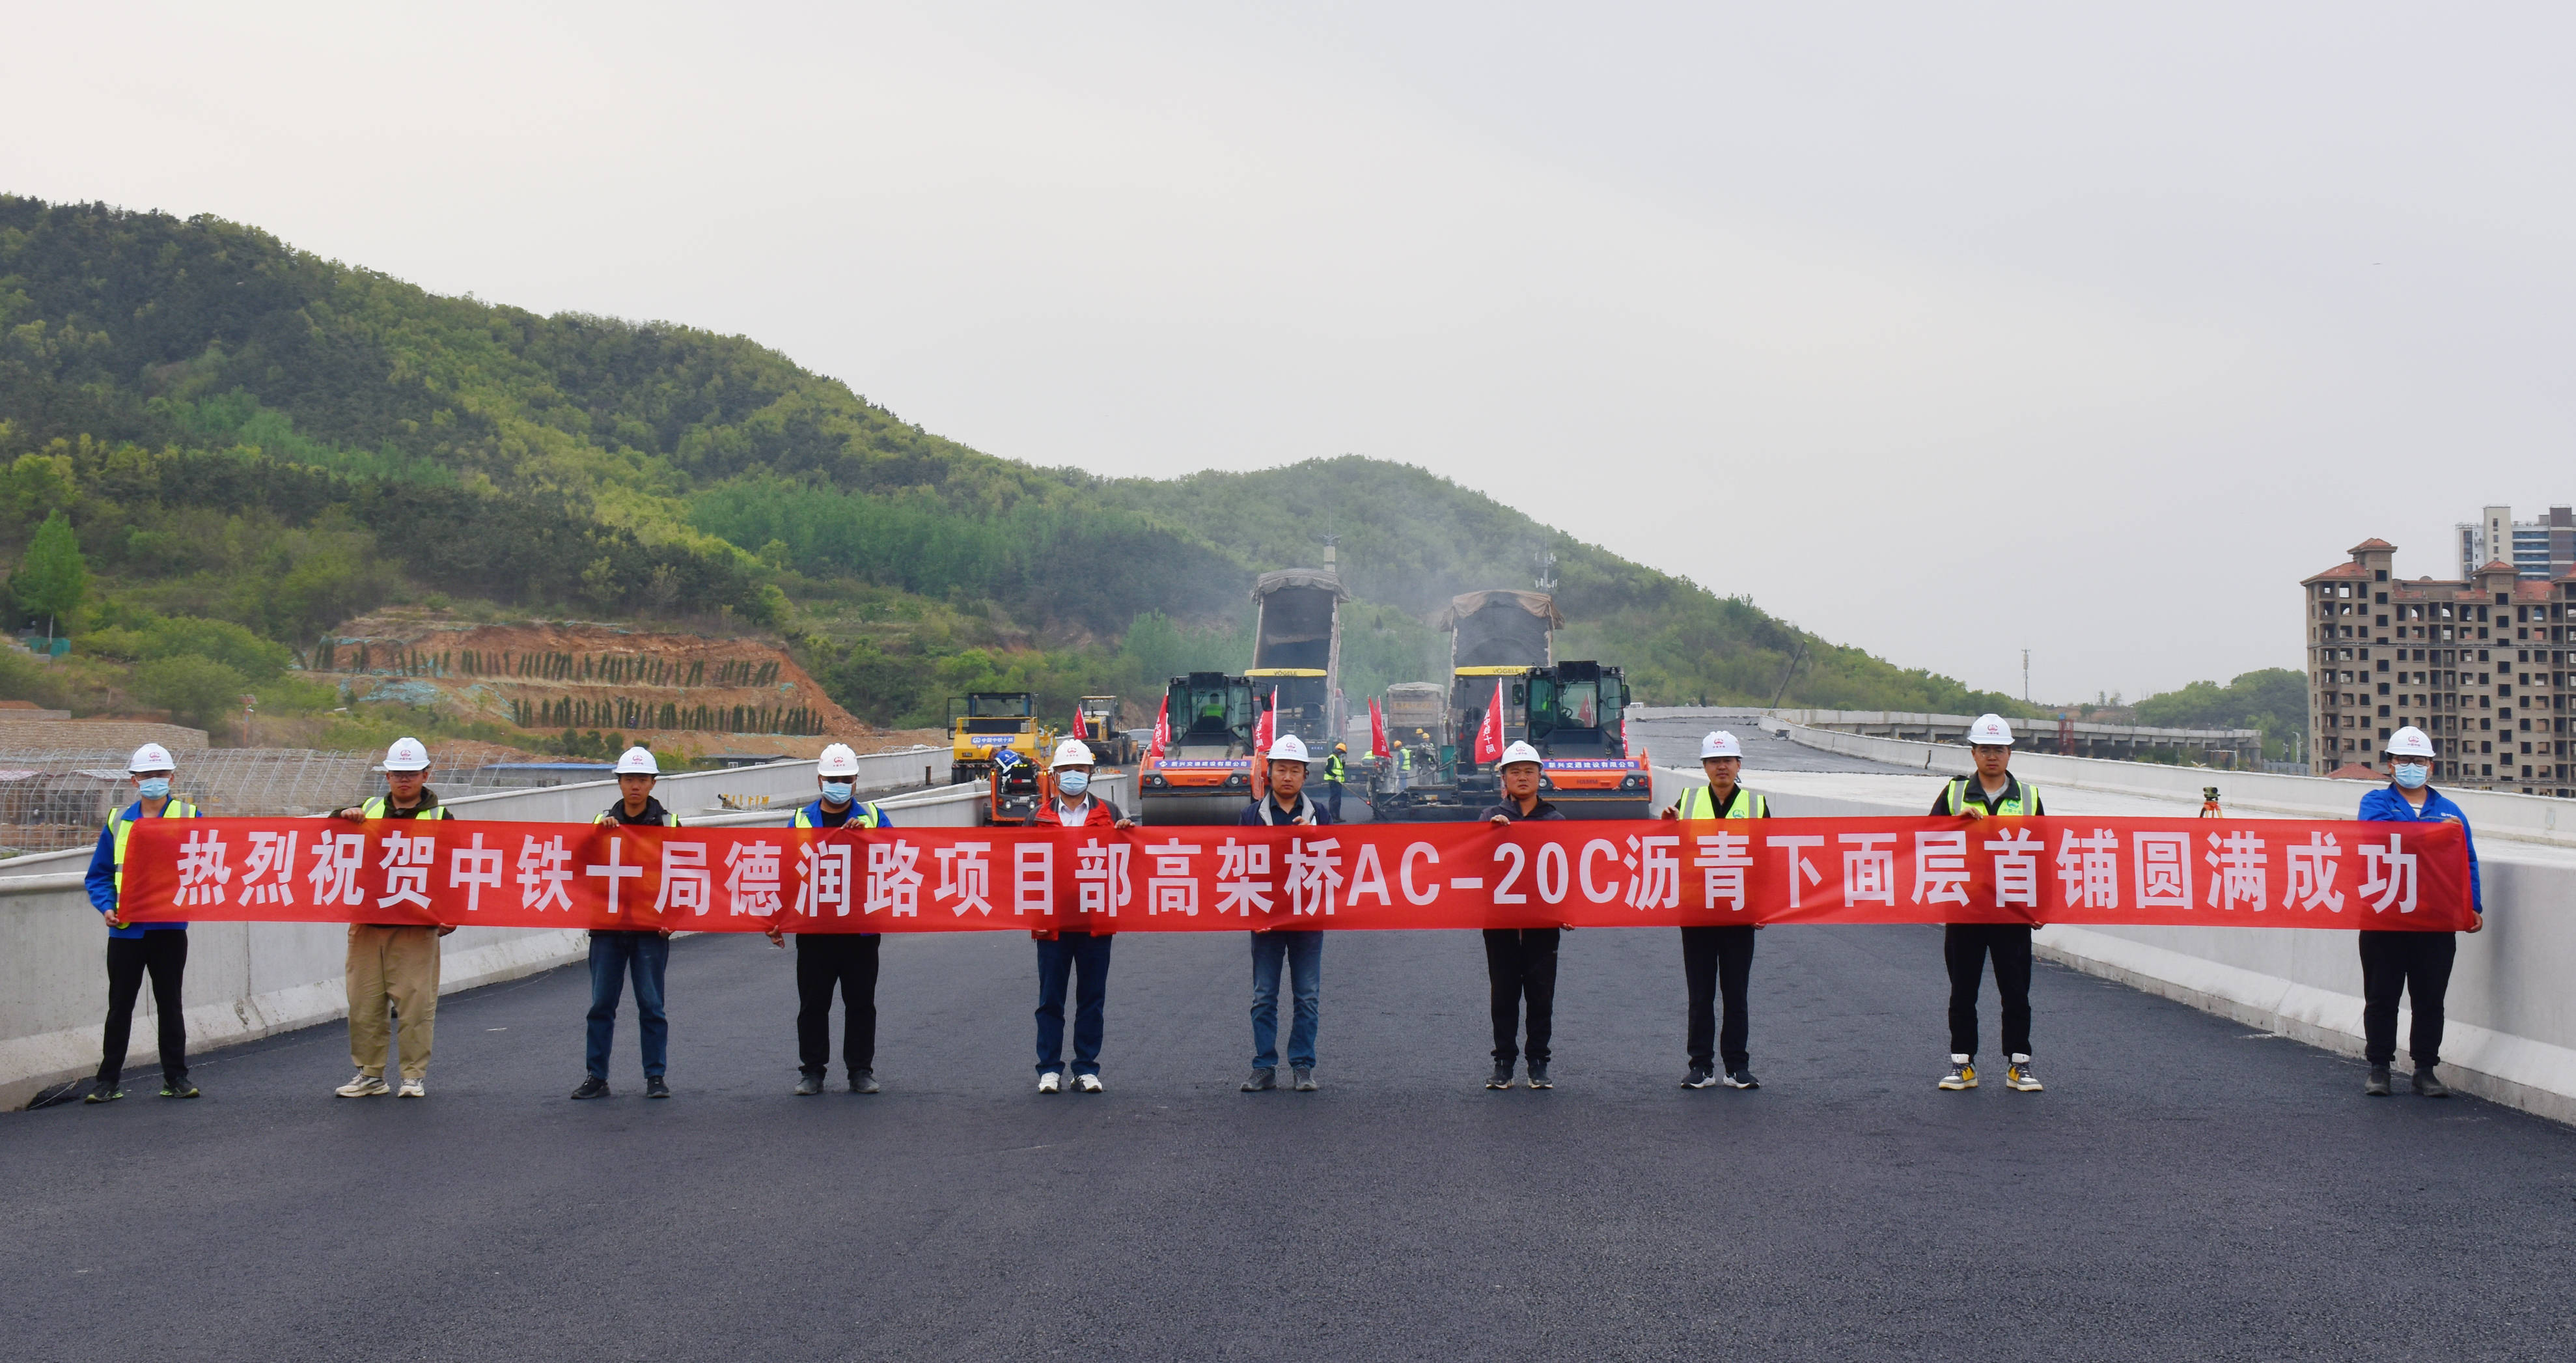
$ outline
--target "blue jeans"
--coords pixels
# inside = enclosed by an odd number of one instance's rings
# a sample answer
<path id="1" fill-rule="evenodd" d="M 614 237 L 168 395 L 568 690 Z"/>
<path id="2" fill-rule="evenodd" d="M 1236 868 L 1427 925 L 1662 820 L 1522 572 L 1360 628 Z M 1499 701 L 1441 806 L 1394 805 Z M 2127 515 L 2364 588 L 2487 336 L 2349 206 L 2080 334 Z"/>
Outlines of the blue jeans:
<path id="1" fill-rule="evenodd" d="M 1078 983 L 1071 1072 L 1097 1074 L 1104 1030 L 1105 987 L 1114 937 L 1066 931 L 1057 938 L 1036 940 L 1040 996 L 1037 1012 L 1036 1069 L 1041 1073 L 1063 1069 L 1064 1014 L 1069 972 Z"/>
<path id="2" fill-rule="evenodd" d="M 593 931 L 588 949 L 593 1002 L 588 1014 L 586 1065 L 589 1076 L 606 1080 L 616 1015 L 628 973 L 632 975 L 638 1015 L 643 1069 L 648 1079 L 665 1075 L 668 1027 L 664 1009 L 664 983 L 670 942 L 655 931 L 642 931 Z"/>
<path id="3" fill-rule="evenodd" d="M 1283 960 L 1292 978 L 1293 1017 L 1288 1046 L 1288 1063 L 1292 1068 L 1313 1068 L 1320 1011 L 1320 965 L 1324 934 L 1320 931 L 1270 931 L 1250 933 L 1254 996 L 1250 1012 L 1256 1052 L 1253 1067 L 1267 1070 L 1277 1066 L 1277 1004 Z"/>

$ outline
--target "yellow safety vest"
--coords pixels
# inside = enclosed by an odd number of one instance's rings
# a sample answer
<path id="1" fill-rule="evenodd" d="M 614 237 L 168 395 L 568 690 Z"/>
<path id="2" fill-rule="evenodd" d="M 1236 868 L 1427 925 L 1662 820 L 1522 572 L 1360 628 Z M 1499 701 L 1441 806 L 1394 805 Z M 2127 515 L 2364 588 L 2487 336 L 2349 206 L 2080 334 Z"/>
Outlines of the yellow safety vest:
<path id="1" fill-rule="evenodd" d="M 1710 788 L 1704 786 L 1685 791 L 1677 805 L 1677 817 L 1685 820 L 1769 818 L 1766 798 L 1739 785 L 1725 812 L 1717 812 Z"/>
<path id="2" fill-rule="evenodd" d="M 879 826 L 879 811 L 873 803 L 859 802 L 848 822 L 849 825 L 872 829 Z M 821 826 L 814 821 L 809 812 L 814 806 L 808 805 L 798 807 L 791 825 L 797 828 L 809 828 Z"/>
<path id="3" fill-rule="evenodd" d="M 372 796 L 363 801 L 360 807 L 362 817 L 372 819 L 389 817 L 390 804 L 388 796 Z M 451 817 L 445 805 L 437 805 L 410 815 L 415 819 L 447 819 Z"/>
<path id="4" fill-rule="evenodd" d="M 2015 778 L 2015 795 L 1990 806 L 1987 812 L 1997 816 L 2019 816 L 2034 812 L 2039 802 L 2036 787 Z M 1953 814 L 1964 813 L 1967 794 L 1972 777 L 1955 777 L 1949 784 L 1948 801 Z M 1979 795 L 1984 794 L 1980 786 Z"/>
<path id="5" fill-rule="evenodd" d="M 1335 753 L 1326 759 L 1323 770 L 1323 779 L 1328 783 L 1339 783 L 1345 780 L 1346 773 L 1341 754 Z"/>
<path id="6" fill-rule="evenodd" d="M 114 885 L 121 906 L 123 868 L 129 836 L 137 820 L 128 820 L 121 809 L 111 819 L 108 826 L 111 832 L 114 864 Z M 200 816 L 196 807 L 174 797 L 166 800 L 160 818 L 193 818 Z"/>

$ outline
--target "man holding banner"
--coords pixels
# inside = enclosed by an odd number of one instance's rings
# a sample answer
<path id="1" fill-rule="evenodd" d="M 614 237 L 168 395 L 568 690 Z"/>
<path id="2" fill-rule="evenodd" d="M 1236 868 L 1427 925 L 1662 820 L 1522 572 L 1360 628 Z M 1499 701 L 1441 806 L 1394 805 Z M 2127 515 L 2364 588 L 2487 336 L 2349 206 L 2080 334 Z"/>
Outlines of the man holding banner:
<path id="1" fill-rule="evenodd" d="M 1040 998 L 1036 1014 L 1038 1093 L 1054 1094 L 1065 1090 L 1064 1040 L 1068 975 L 1076 987 L 1071 1089 L 1076 1092 L 1096 1095 L 1105 1091 L 1098 1060 L 1105 1036 L 1105 991 L 1115 930 L 1100 928 L 1032 930 L 1038 962 Z M 1042 799 L 1030 822 L 1033 827 L 1129 829 L 1135 826 L 1116 806 L 1089 793 L 1096 764 L 1093 752 L 1078 738 L 1060 743 L 1051 761 L 1052 792 Z"/>
<path id="2" fill-rule="evenodd" d="M 1276 1088 L 1277 1044 L 1277 1001 L 1283 966 L 1290 975 L 1293 1015 L 1287 1055 L 1294 1091 L 1311 1092 L 1319 1088 L 1313 1076 L 1320 1011 L 1320 964 L 1324 933 L 1319 930 L 1268 929 L 1250 932 L 1254 991 L 1250 1013 L 1256 1049 L 1251 1075 L 1240 1087 L 1246 1093 Z M 1338 821 L 1337 813 L 1306 796 L 1302 790 L 1309 754 L 1300 737 L 1292 733 L 1279 737 L 1268 752 L 1269 792 L 1242 811 L 1238 826 L 1330 826 Z"/>
<path id="3" fill-rule="evenodd" d="M 146 973 L 150 975 L 157 1017 L 159 1062 L 164 1074 L 162 1097 L 192 1099 L 200 1092 L 188 1079 L 182 988 L 189 941 L 186 922 L 134 923 L 120 916 L 129 839 L 136 824 L 143 819 L 197 819 L 199 810 L 171 793 L 175 764 L 164 746 L 147 742 L 132 753 L 127 773 L 139 799 L 111 817 L 101 830 L 85 880 L 87 895 L 110 929 L 107 950 L 109 1001 L 102 1036 L 102 1060 L 86 1102 L 96 1104 L 122 1099 L 121 1072 L 128 1052 L 132 1017 Z"/>
<path id="4" fill-rule="evenodd" d="M 349 945 L 345 979 L 351 1051 L 358 1073 L 334 1092 L 348 1098 L 380 1097 L 389 1091 L 384 1075 L 389 1041 L 399 1041 L 400 1097 L 425 1098 L 425 1071 L 432 1051 L 441 966 L 439 939 L 454 931 L 453 926 L 352 923 L 348 930 Z M 452 817 L 425 782 L 430 763 L 424 744 L 405 736 L 391 744 L 383 763 L 388 792 L 337 812 L 343 820 L 445 820 Z M 398 1036 L 388 1022 L 389 1007 L 398 1023 Z"/>
<path id="5" fill-rule="evenodd" d="M 2455 932 L 2364 930 L 2357 935 L 2364 978 L 2364 1026 L 2367 1065 L 2366 1096 L 2388 1096 L 2396 1039 L 2396 1016 L 2402 995 L 2412 995 L 2411 1053 L 2414 1091 L 2429 1098 L 2448 1098 L 2450 1092 L 2435 1073 L 2445 1022 L 2445 999 L 2458 945 Z M 2458 823 L 2467 846 L 2470 904 L 2476 916 L 2467 931 L 2482 929 L 2482 892 L 2474 844 L 2464 810 L 2428 785 L 2434 748 L 2426 733 L 2412 725 L 2398 728 L 2384 747 L 2392 784 L 2363 796 L 2356 817 L 2370 821 Z"/>
<path id="6" fill-rule="evenodd" d="M 1749 973 L 1755 950 L 1756 924 L 1688 926 L 1681 928 L 1688 1000 L 1686 1039 L 1689 1066 L 1682 1087 L 1704 1090 L 1719 1084 L 1742 1090 L 1760 1087 L 1749 1069 Z M 1768 819 L 1770 812 L 1765 798 L 1739 786 L 1743 750 L 1737 737 L 1721 729 L 1704 736 L 1700 755 L 1708 786 L 1685 792 L 1665 817 L 1683 820 L 1727 820 Z M 1715 1025 L 1719 994 L 1723 993 L 1723 1032 Z M 1712 1063 L 1722 1059 L 1723 1070 Z"/>
<path id="7" fill-rule="evenodd" d="M 2032 924 L 1952 923 L 1944 926 L 1943 950 L 1951 987 L 1948 1015 L 1951 1042 L 1950 1068 L 1937 1086 L 1944 1090 L 1971 1090 L 1979 1083 L 1974 1063 L 1978 1039 L 1977 999 L 1989 954 L 1992 958 L 2002 1020 L 2002 1047 L 2007 1057 L 2006 1086 L 2022 1093 L 2043 1091 L 2031 1068 L 2029 992 L 2033 969 Z M 1967 733 L 1977 772 L 1946 782 L 1930 811 L 1935 816 L 1965 815 L 1970 818 L 2040 816 L 2043 812 L 2038 790 L 2015 779 L 2008 770 L 2015 738 L 2006 720 L 1992 713 L 1978 717 Z"/>
<path id="8" fill-rule="evenodd" d="M 800 1076 L 793 1091 L 796 1096 L 820 1096 L 829 1072 L 832 1007 L 837 987 L 844 1023 L 842 1052 L 849 1092 L 868 1096 L 882 1090 L 872 1071 L 877 1019 L 875 997 L 881 957 L 882 934 L 799 932 L 796 940 L 795 973 L 799 1004 L 796 1020 Z M 855 800 L 855 790 L 860 768 L 854 749 L 836 742 L 823 748 L 817 763 L 818 799 L 799 808 L 790 821 L 793 828 L 874 830 L 893 827 L 893 820 L 874 803 Z M 782 930 L 773 922 L 767 932 L 772 945 L 783 945 Z"/>
<path id="9" fill-rule="evenodd" d="M 570 1096 L 575 1101 L 609 1098 L 608 1070 L 616 1017 L 628 977 L 633 979 L 638 1035 L 647 1099 L 666 1099 L 671 1095 L 666 1080 L 668 1024 L 664 1001 L 671 929 L 617 929 L 593 927 L 588 933 L 588 964 L 592 1002 L 586 1017 L 585 1078 Z M 651 794 L 658 781 L 658 760 L 648 748 L 637 746 L 624 752 L 615 767 L 621 798 L 593 819 L 594 825 L 680 827 L 679 821 Z"/>
<path id="10" fill-rule="evenodd" d="M 1527 1000 L 1526 1058 L 1528 1084 L 1533 1089 L 1552 1089 L 1549 1071 L 1553 995 L 1557 969 L 1561 928 L 1485 928 L 1482 933 L 1488 967 L 1494 1066 L 1487 1089 L 1506 1090 L 1513 1085 L 1515 1060 L 1524 1052 L 1520 1044 L 1522 998 Z M 1501 752 L 1498 767 L 1504 800 L 1479 812 L 1481 817 L 1500 827 L 1524 821 L 1561 821 L 1565 814 L 1537 795 L 1543 766 L 1539 752 L 1526 741 L 1516 741 Z M 1499 733 L 1501 720 L 1498 704 L 1487 722 Z"/>

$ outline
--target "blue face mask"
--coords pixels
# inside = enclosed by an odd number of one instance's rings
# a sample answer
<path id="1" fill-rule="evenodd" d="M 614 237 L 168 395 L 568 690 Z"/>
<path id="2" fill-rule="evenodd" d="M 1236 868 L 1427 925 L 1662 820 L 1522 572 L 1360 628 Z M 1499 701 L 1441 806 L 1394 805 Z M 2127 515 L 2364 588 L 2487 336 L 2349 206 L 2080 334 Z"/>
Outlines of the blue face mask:
<path id="1" fill-rule="evenodd" d="M 1066 769 L 1057 776 L 1057 785 L 1060 792 L 1068 798 L 1080 798 L 1087 789 L 1090 779 L 1090 773 L 1079 769 Z"/>
<path id="2" fill-rule="evenodd" d="M 2429 778 L 2429 767 L 2424 763 L 2400 763 L 2393 767 L 2393 778 L 2399 786 L 2408 790 L 2419 789 L 2426 785 Z"/>
<path id="3" fill-rule="evenodd" d="M 138 789 L 143 798 L 149 800 L 165 800 L 170 796 L 172 788 L 170 779 L 166 777 L 151 777 L 140 782 Z"/>
<path id="4" fill-rule="evenodd" d="M 849 802 L 853 794 L 854 786 L 852 782 L 843 781 L 837 782 L 827 781 L 822 783 L 821 789 L 826 803 L 837 805 Z"/>

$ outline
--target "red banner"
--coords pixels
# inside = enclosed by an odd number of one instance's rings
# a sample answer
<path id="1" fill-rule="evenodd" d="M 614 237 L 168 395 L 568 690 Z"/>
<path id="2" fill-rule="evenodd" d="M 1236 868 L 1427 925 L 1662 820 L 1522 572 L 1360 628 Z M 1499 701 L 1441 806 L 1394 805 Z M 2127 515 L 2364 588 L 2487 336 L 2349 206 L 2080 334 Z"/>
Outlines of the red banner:
<path id="1" fill-rule="evenodd" d="M 2458 825 L 2234 820 L 1903 817 L 1703 822 L 1635 821 L 1105 829 L 679 829 L 561 824 L 263 819 L 144 820 L 130 836 L 122 912 L 127 919 L 475 924 L 522 927 L 858 932 L 1068 928 L 1125 931 L 1950 922 L 2215 925 L 2460 930 L 2472 922 L 2465 840 Z"/>

